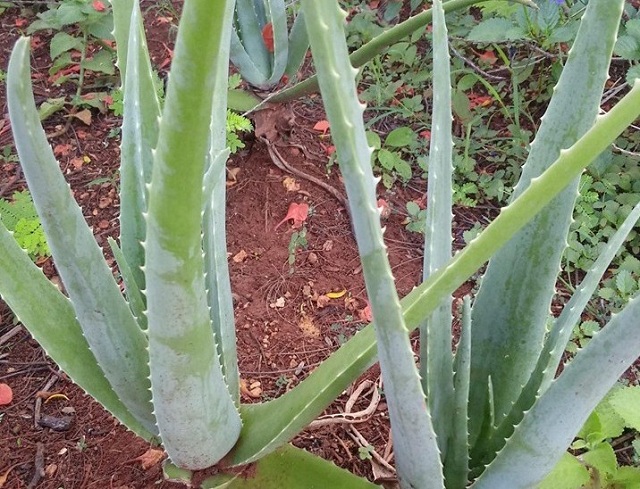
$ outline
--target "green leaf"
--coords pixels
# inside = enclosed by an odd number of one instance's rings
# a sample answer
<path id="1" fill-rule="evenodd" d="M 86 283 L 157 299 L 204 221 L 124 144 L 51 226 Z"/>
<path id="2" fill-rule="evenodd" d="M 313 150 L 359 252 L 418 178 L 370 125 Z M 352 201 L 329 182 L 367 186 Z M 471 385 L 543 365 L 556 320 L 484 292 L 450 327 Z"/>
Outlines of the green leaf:
<path id="1" fill-rule="evenodd" d="M 384 148 L 383 148 L 378 151 L 377 156 L 379 162 L 382 167 L 388 171 L 392 171 L 396 166 L 396 162 L 400 160 L 400 157 L 398 153 L 390 151 Z"/>
<path id="2" fill-rule="evenodd" d="M 220 59 L 228 60 L 228 33 L 233 13 L 233 1 L 193 0 L 184 4 L 172 65 L 172 71 L 160 125 L 149 194 L 145 248 L 146 256 L 145 266 L 150 370 L 154 409 L 163 444 L 172 462 L 181 467 L 194 470 L 210 467 L 226 455 L 237 441 L 241 426 L 241 420 L 225 381 L 212 328 L 205 283 L 205 260 L 202 250 L 202 213 L 206 200 L 203 194 L 203 181 L 213 133 L 225 140 L 226 105 L 215 107 L 222 123 L 211 125 L 215 93 L 223 89 L 226 102 L 226 87 L 217 85 L 220 77 L 226 85 L 228 66 L 220 73 Z"/>
<path id="3" fill-rule="evenodd" d="M 625 295 L 627 295 L 634 291 L 638 286 L 637 281 L 633 277 L 631 273 L 627 270 L 620 270 L 616 276 L 616 286 L 619 292 Z"/>
<path id="4" fill-rule="evenodd" d="M 390 132 L 385 140 L 385 146 L 396 147 L 402 147 L 409 146 L 411 143 L 416 141 L 416 136 L 414 132 L 411 128 L 407 127 L 398 127 Z"/>
<path id="5" fill-rule="evenodd" d="M 620 389 L 613 393 L 609 400 L 609 402 L 613 408 L 624 420 L 627 426 L 639 431 L 640 431 L 640 386 L 633 386 Z"/>
<path id="6" fill-rule="evenodd" d="M 582 460 L 593 468 L 597 469 L 598 473 L 610 475 L 616 472 L 618 466 L 616 456 L 611 445 L 606 442 L 602 442 L 592 449 L 588 451 L 581 456 Z"/>
<path id="7" fill-rule="evenodd" d="M 633 18 L 626 21 L 625 26 L 626 33 L 632 36 L 638 40 L 640 40 L 640 19 Z"/>
<path id="8" fill-rule="evenodd" d="M 579 489 L 589 482 L 590 478 L 588 470 L 582 463 L 569 453 L 565 453 L 555 467 L 537 487 L 537 489 Z"/>
<path id="9" fill-rule="evenodd" d="M 508 35 L 509 31 L 513 29 L 514 25 L 510 20 L 502 18 L 491 18 L 484 20 L 472 28 L 467 37 L 468 41 L 479 42 L 500 42 L 512 39 Z"/>
<path id="10" fill-rule="evenodd" d="M 87 59 L 83 61 L 84 68 L 91 71 L 104 73 L 108 75 L 113 75 L 115 72 L 115 68 L 113 59 L 111 53 L 104 49 L 95 53 L 92 57 Z"/>
<path id="11" fill-rule="evenodd" d="M 410 180 L 412 176 L 412 170 L 410 164 L 405 161 L 399 156 L 394 163 L 394 168 L 398 175 L 406 182 Z"/>
<path id="12" fill-rule="evenodd" d="M 632 36 L 627 35 L 623 35 L 618 38 L 614 50 L 615 54 L 627 60 L 636 60 L 640 58 L 640 44 L 639 40 Z"/>
<path id="13" fill-rule="evenodd" d="M 82 39 L 70 35 L 65 32 L 57 32 L 50 42 L 50 55 L 51 59 L 54 59 L 64 52 L 72 50 L 81 50 L 83 45 Z"/>
<path id="14" fill-rule="evenodd" d="M 319 457 L 290 445 L 286 445 L 275 452 L 259 460 L 250 472 L 223 474 L 212 477 L 204 481 L 202 485 L 202 489 L 309 489 L 311 482 L 314 489 L 334 489 L 338 488 L 361 489 L 379 489 L 380 487 L 350 473 Z"/>
<path id="15" fill-rule="evenodd" d="M 470 430 L 472 446 L 485 429 L 481 445 L 471 453 L 474 457 L 484 450 L 482 446 L 490 437 L 494 427 L 480 425 L 486 418 L 482 413 L 482 406 L 486 406 L 487 382 L 490 377 L 494 385 L 496 422 L 500 423 L 508 415 L 537 364 L 546 332 L 546 322 L 573 212 L 579 181 L 575 179 L 547 207 L 530 222 L 504 247 L 493 256 L 488 266 L 473 307 L 472 371 L 470 394 Z M 572 145 L 592 127 L 597 116 L 622 9 L 622 1 L 594 0 L 589 2 L 581 23 L 578 35 L 535 139 L 512 198 L 516 198 L 547 168 L 555 161 L 564 149 Z M 581 103 L 574 103 L 578 93 Z M 601 33 L 596 39 L 593 35 L 594 31 Z"/>
<path id="16" fill-rule="evenodd" d="M 148 381 L 149 374 L 146 338 L 139 328 L 91 231 L 87 225 L 82 212 L 72 196 L 40 123 L 33 98 L 29 67 L 29 39 L 21 38 L 16 44 L 10 61 L 7 79 L 7 96 L 14 138 L 25 176 L 49 243 L 56 266 L 72 302 L 86 338 L 105 375 L 120 398 L 149 432 L 156 432 Z M 55 336 L 55 329 L 48 333 Z"/>

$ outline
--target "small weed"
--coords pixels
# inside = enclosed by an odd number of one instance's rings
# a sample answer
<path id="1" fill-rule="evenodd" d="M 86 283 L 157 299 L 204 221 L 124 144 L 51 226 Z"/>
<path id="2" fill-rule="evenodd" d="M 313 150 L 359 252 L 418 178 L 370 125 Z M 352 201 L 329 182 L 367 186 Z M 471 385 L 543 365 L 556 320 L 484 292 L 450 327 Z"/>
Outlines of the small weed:
<path id="1" fill-rule="evenodd" d="M 48 10 L 38 14 L 38 18 L 27 29 L 28 34 L 44 30 L 56 32 L 50 42 L 50 55 L 52 64 L 48 74 L 56 79 L 55 84 L 61 84 L 69 81 L 77 84 L 77 92 L 70 102 L 75 106 L 94 107 L 103 111 L 105 107 L 104 100 L 107 94 L 103 93 L 82 94 L 87 70 L 100 75 L 115 76 L 114 50 L 102 40 L 112 40 L 113 20 L 112 13 L 108 2 L 89 2 L 82 0 L 61 0 L 63 1 L 50 4 Z"/>
<path id="2" fill-rule="evenodd" d="M 405 221 L 405 226 L 408 231 L 413 232 L 424 234 L 425 230 L 426 214 L 426 209 L 421 208 L 417 203 L 413 201 L 406 202 L 406 208 L 408 216 Z"/>
<path id="3" fill-rule="evenodd" d="M 38 216 L 30 194 L 27 190 L 14 193 L 12 202 L 0 198 L 0 218 L 8 230 L 12 232 L 18 244 L 25 249 L 34 262 L 39 257 L 49 256 L 51 255 L 40 220 Z"/>
<path id="4" fill-rule="evenodd" d="M 19 159 L 15 152 L 14 148 L 10 145 L 6 145 L 0 149 L 0 160 L 6 163 L 18 163 Z"/>
<path id="5" fill-rule="evenodd" d="M 292 233 L 288 247 L 288 257 L 289 273 L 292 274 L 295 272 L 295 260 L 297 251 L 301 249 L 305 249 L 308 245 L 307 239 L 306 237 L 307 231 L 304 225 L 301 230 L 295 231 Z"/>
<path id="6" fill-rule="evenodd" d="M 362 460 L 371 460 L 374 449 L 375 448 L 370 445 L 365 446 L 367 447 L 359 447 L 358 450 L 358 457 Z"/>
<path id="7" fill-rule="evenodd" d="M 84 434 L 76 444 L 76 449 L 81 452 L 87 449 L 88 447 Z"/>

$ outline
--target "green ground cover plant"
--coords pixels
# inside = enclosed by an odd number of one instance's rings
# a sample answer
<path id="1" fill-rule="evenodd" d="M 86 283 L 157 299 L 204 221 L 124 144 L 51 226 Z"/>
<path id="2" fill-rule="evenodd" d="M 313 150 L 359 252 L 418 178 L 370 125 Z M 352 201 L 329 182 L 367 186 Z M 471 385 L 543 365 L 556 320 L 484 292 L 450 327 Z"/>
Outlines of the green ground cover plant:
<path id="1" fill-rule="evenodd" d="M 41 223 L 30 193 L 26 190 L 18 192 L 15 192 L 10 200 L 0 199 L 0 219 L 2 223 L 13 235 L 16 241 L 28 254 L 30 258 L 34 261 L 41 257 L 46 257 L 51 255 Z"/>
<path id="2" fill-rule="evenodd" d="M 37 14 L 37 19 L 32 22 L 27 29 L 27 35 L 42 31 L 54 32 L 50 42 L 50 55 L 52 64 L 48 74 L 56 79 L 55 84 L 70 82 L 78 87 L 71 101 L 72 106 L 94 108 L 104 111 L 108 95 L 108 91 L 84 93 L 85 81 L 87 70 L 99 76 L 113 77 L 116 72 L 114 52 L 107 42 L 112 40 L 113 18 L 109 2 L 81 0 L 64 0 L 48 4 L 46 10 Z M 63 98 L 49 102 L 48 115 L 63 108 L 66 102 Z M 68 70 L 75 66 L 79 69 Z"/>
<path id="3" fill-rule="evenodd" d="M 110 241 L 126 290 L 123 295 L 63 177 L 40 124 L 30 85 L 28 38 L 17 41 L 8 70 L 7 89 L 12 127 L 20 160 L 68 298 L 59 291 L 28 258 L 4 226 L 0 226 L 0 294 L 52 358 L 80 385 L 140 437 L 162 444 L 173 464 L 166 469 L 188 480 L 192 471 L 216 465 L 220 473 L 204 482 L 204 488 L 308 487 L 308 480 L 318 481 L 319 487 L 376 487 L 288 443 L 378 358 L 393 432 L 395 460 L 401 488 L 512 489 L 535 487 L 552 471 L 596 406 L 640 352 L 640 337 L 635 335 L 640 298 L 634 297 L 554 379 L 572 329 L 621 243 L 640 216 L 637 204 L 605 247 L 558 319 L 548 316 L 582 171 L 640 114 L 640 83 L 602 117 L 598 111 L 622 11 L 623 0 L 591 0 L 548 108 L 529 151 L 517 185 L 501 214 L 461 252 L 452 257 L 453 146 L 449 49 L 444 11 L 473 4 L 462 0 L 436 1 L 428 16 L 433 19 L 433 119 L 429 152 L 424 281 L 402 300 L 398 297 L 384 244 L 364 117 L 344 34 L 344 14 L 335 2 L 301 1 L 319 84 L 346 188 L 374 323 L 359 331 L 298 385 L 277 399 L 250 405 L 240 404 L 232 301 L 227 264 L 224 210 L 228 69 L 234 1 L 185 0 L 165 103 L 161 106 L 155 92 L 139 6 L 135 1 L 113 0 L 115 33 L 124 93 L 120 184 L 120 239 Z M 461 335 L 455 354 L 451 349 L 453 291 L 490 261 L 474 302 L 464 300 Z M 416 364 L 408 333 L 419 326 L 421 338 L 420 365 Z M 255 462 L 251 472 L 234 468 Z"/>

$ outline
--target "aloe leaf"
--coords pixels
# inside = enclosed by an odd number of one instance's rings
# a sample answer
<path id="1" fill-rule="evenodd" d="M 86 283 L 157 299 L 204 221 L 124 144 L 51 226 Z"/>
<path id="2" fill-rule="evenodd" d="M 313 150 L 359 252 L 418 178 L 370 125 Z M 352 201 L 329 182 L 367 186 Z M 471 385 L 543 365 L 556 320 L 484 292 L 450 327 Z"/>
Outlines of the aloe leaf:
<path id="1" fill-rule="evenodd" d="M 476 445 L 476 450 L 484 456 L 478 461 L 477 465 L 484 465 L 489 462 L 504 444 L 505 440 L 513 433 L 514 428 L 533 404 L 540 394 L 546 391 L 556 372 L 567 343 L 570 338 L 574 326 L 599 283 L 599 281 L 635 223 L 640 217 L 640 204 L 638 204 L 602 250 L 602 252 L 570 300 L 564 307 L 562 312 L 553 325 L 538 360 L 537 365 L 507 417 L 497 426 L 493 439 L 486 439 Z"/>
<path id="2" fill-rule="evenodd" d="M 114 392 L 91 351 L 76 317 L 72 304 L 43 274 L 41 270 L 31 261 L 26 252 L 19 247 L 12 236 L 0 221 L 0 295 L 45 351 L 74 382 L 100 403 L 112 414 L 131 430 L 147 440 L 151 440 L 157 433 L 146 429 L 131 413 Z"/>
<path id="3" fill-rule="evenodd" d="M 233 306 L 227 256 L 225 225 L 225 208 L 221 203 L 225 202 L 226 192 L 225 164 L 230 151 L 226 149 L 218 154 L 214 159 L 205 179 L 205 196 L 206 200 L 203 218 L 206 280 L 210 316 L 215 337 L 217 350 L 228 390 L 235 403 L 239 406 L 239 375 L 237 363 L 236 338 Z"/>
<path id="4" fill-rule="evenodd" d="M 640 217 L 640 202 L 634 208 L 616 232 L 609 240 L 569 301 L 565 306 L 550 331 L 545 349 L 551 352 L 551 357 L 549 361 L 549 368 L 545 370 L 545 377 L 540 387 L 540 392 L 544 392 L 553 378 L 556 368 L 569 341 L 574 327 L 580 319 L 581 313 L 597 288 L 602 277 L 613 259 Z"/>
<path id="5" fill-rule="evenodd" d="M 482 430 L 481 422 L 484 418 L 481 408 L 485 403 L 487 379 L 491 376 L 494 386 L 496 423 L 506 417 L 534 368 L 542 348 L 546 323 L 574 206 L 579 179 L 576 179 L 491 259 L 473 307 L 473 325 L 470 406 L 474 406 L 470 424 L 472 445 Z M 553 96 L 534 141 L 520 180 L 514 192 L 514 198 L 523 193 L 531 181 L 555 161 L 563 148 L 569 147 L 591 127 L 597 115 L 624 1 L 595 0 L 589 3 L 581 22 L 580 28 Z"/>
<path id="6" fill-rule="evenodd" d="M 121 275 L 125 284 L 130 284 L 127 288 L 127 294 L 130 308 L 140 327 L 143 331 L 147 329 L 146 306 L 144 298 L 141 291 L 137 286 L 134 276 L 122 251 L 119 247 L 117 243 L 113 238 L 109 237 L 108 242 L 119 269 Z"/>
<path id="7" fill-rule="evenodd" d="M 144 263 L 144 250 L 141 243 L 145 240 L 146 224 L 143 215 L 147 209 L 147 185 L 151 180 L 153 157 L 152 153 L 157 144 L 160 105 L 156 92 L 143 26 L 139 4 L 135 0 L 130 21 L 126 71 L 132 76 L 126 77 L 123 87 L 124 95 L 120 174 L 120 246 L 136 283 L 131 282 L 129 275 L 124 275 L 127 296 L 134 294 L 136 289 L 144 291 L 145 285 L 144 274 L 142 270 Z"/>
<path id="8" fill-rule="evenodd" d="M 271 23 L 273 32 L 273 51 L 272 55 L 270 75 L 266 83 L 269 86 L 276 85 L 282 77 L 287 66 L 289 54 L 289 44 L 287 18 L 284 0 L 266 0 L 269 13 L 269 19 Z"/>
<path id="9" fill-rule="evenodd" d="M 225 384 L 209 315 L 205 285 L 201 232 L 201 212 L 205 202 L 202 185 L 207 157 L 210 147 L 213 92 L 217 87 L 216 70 L 219 66 L 219 57 L 227 58 L 228 48 L 223 42 L 229 39 L 224 31 L 232 12 L 227 1 L 188 0 L 184 4 L 167 95 L 160 127 L 152 181 L 149 190 L 149 211 L 147 223 L 146 258 L 149 351 L 152 389 L 156 417 L 164 446 L 172 461 L 180 467 L 195 470 L 211 466 L 226 454 L 237 439 L 241 424 L 240 417 Z"/>
<path id="10" fill-rule="evenodd" d="M 306 21 L 314 63 L 318 70 L 320 87 L 347 193 L 366 286 L 374 319 L 380 365 L 393 433 L 395 459 L 401 485 L 405 488 L 444 487 L 441 464 L 433 427 L 425 401 L 407 330 L 404 324 L 401 308 L 383 240 L 379 209 L 376 204 L 375 188 L 377 183 L 370 164 L 371 150 L 367 143 L 362 115 L 365 109 L 358 100 L 355 81 L 356 70 L 350 65 L 343 26 L 346 15 L 335 1 L 321 4 L 312 0 L 302 0 L 302 6 Z"/>
<path id="11" fill-rule="evenodd" d="M 598 117 L 593 127 L 573 147 L 562 151 L 557 161 L 513 202 L 477 237 L 463 250 L 455 255 L 450 262 L 409 293 L 401 301 L 405 323 L 409 330 L 416 328 L 437 306 L 444 297 L 451 294 L 470 277 L 503 245 L 604 150 L 634 121 L 640 112 L 640 83 L 637 83 L 627 95 L 606 115 Z M 273 401 L 242 407 L 243 427 L 240 439 L 227 459 L 229 463 L 235 465 L 255 460 L 285 443 L 312 421 L 351 383 L 375 361 L 376 348 L 373 327 L 369 325 L 357 334 L 312 372 L 308 378 L 285 395 Z"/>
<path id="12" fill-rule="evenodd" d="M 221 26 L 220 52 L 216 60 L 215 76 L 213 91 L 209 149 L 207 155 L 204 183 L 203 230 L 203 245 L 205 265 L 205 277 L 210 317 L 217 351 L 228 390 L 236 405 L 240 405 L 239 392 L 239 375 L 237 362 L 236 339 L 232 294 L 228 267 L 225 224 L 226 209 L 223 204 L 226 200 L 226 162 L 230 152 L 226 145 L 226 136 L 228 69 L 228 52 L 231 33 L 232 11 L 223 16 L 227 23 Z M 227 8 L 232 9 L 234 4 L 230 1 Z"/>
<path id="13" fill-rule="evenodd" d="M 449 442 L 450 446 L 444 459 L 444 470 L 446 486 L 452 488 L 465 487 L 468 480 L 469 468 L 468 416 L 468 398 L 470 375 L 471 324 L 471 299 L 466 295 L 463 300 L 461 333 L 456 352 L 454 366 L 454 391 L 455 395 L 452 413 L 452 430 Z"/>
<path id="14" fill-rule="evenodd" d="M 231 62 L 238 68 L 245 80 L 254 85 L 260 87 L 265 86 L 271 72 L 271 55 L 268 51 L 262 36 L 262 29 L 264 25 L 261 21 L 255 6 L 264 0 L 237 0 L 235 8 L 235 25 L 231 34 L 230 55 Z"/>
<path id="15" fill-rule="evenodd" d="M 294 78 L 303 63 L 309 47 L 309 42 L 306 27 L 304 20 L 304 16 L 302 12 L 298 12 L 293 22 L 289 35 L 289 51 L 287 65 L 285 71 L 286 75 L 290 78 Z"/>
<path id="16" fill-rule="evenodd" d="M 423 275 L 424 280 L 449 262 L 452 252 L 452 174 L 453 170 L 452 157 L 453 142 L 452 137 L 451 86 L 447 31 L 442 2 L 433 2 L 433 109 L 432 134 L 429 161 L 427 194 L 428 198 L 425 228 Z M 453 422 L 451 414 L 454 407 L 453 358 L 451 349 L 452 319 L 451 308 L 452 296 L 444 299 L 432 314 L 420 327 L 420 373 L 437 437 L 442 459 L 446 460 Z"/>
<path id="17" fill-rule="evenodd" d="M 312 487 L 316 489 L 333 489 L 338 488 L 361 489 L 380 489 L 380 486 L 373 484 L 366 480 L 338 467 L 332 463 L 298 448 L 285 444 L 282 448 L 256 462 L 249 473 L 221 474 L 205 480 L 202 484 L 202 489 L 308 489 Z"/>
<path id="18" fill-rule="evenodd" d="M 131 20 L 132 14 L 134 7 L 134 0 L 109 0 L 112 6 L 114 22 L 114 30 L 113 34 L 116 42 L 117 56 L 117 65 L 119 69 L 121 80 L 121 85 L 125 85 L 126 75 L 127 59 Z"/>
<path id="19" fill-rule="evenodd" d="M 29 38 L 21 38 L 16 44 L 10 60 L 7 81 L 7 95 L 14 138 L 22 166 L 59 273 L 70 297 L 88 343 L 100 366 L 116 393 L 148 432 L 156 432 L 149 391 L 146 340 L 121 293 L 105 260 L 59 168 L 40 123 L 33 96 L 29 70 Z"/>
<path id="20" fill-rule="evenodd" d="M 512 437 L 508 439 L 503 449 L 480 477 L 471 487 L 475 489 L 514 489 L 534 487 L 552 470 L 584 423 L 600 401 L 609 391 L 630 364 L 636 360 L 640 351 L 640 337 L 637 333 L 637 319 L 640 314 L 640 296 L 628 303 L 622 312 L 614 316 L 611 320 L 565 368 L 563 372 L 537 401 L 516 428 Z"/>

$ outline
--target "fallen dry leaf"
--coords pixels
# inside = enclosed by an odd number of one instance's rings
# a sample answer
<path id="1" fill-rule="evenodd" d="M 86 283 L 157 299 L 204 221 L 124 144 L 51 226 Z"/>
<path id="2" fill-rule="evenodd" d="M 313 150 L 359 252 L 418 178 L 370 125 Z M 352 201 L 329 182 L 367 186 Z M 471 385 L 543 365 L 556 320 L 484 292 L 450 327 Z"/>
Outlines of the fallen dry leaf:
<path id="1" fill-rule="evenodd" d="M 342 297 L 347 293 L 346 289 L 343 289 L 345 290 L 330 292 L 326 293 L 325 295 L 331 299 L 336 299 Z"/>
<path id="2" fill-rule="evenodd" d="M 320 331 L 318 327 L 314 323 L 312 319 L 303 314 L 298 325 L 304 336 L 315 338 L 320 338 Z"/>
<path id="3" fill-rule="evenodd" d="M 283 185 L 287 192 L 296 192 L 300 190 L 300 184 L 294 179 L 296 178 L 289 177 L 285 177 L 282 182 Z"/>
<path id="4" fill-rule="evenodd" d="M 248 256 L 247 252 L 243 249 L 233 256 L 232 260 L 236 263 L 242 263 Z"/>
<path id="5" fill-rule="evenodd" d="M 383 199 L 378 199 L 377 201 L 377 205 L 380 210 L 381 215 L 380 213 L 382 219 L 388 219 L 391 213 L 391 208 L 387 202 Z"/>
<path id="6" fill-rule="evenodd" d="M 146 452 L 135 459 L 134 460 L 141 463 L 143 470 L 147 470 L 154 466 L 162 460 L 164 456 L 164 451 L 159 449 L 153 448 L 149 448 Z"/>
<path id="7" fill-rule="evenodd" d="M 373 318 L 371 308 L 369 302 L 367 301 L 366 305 L 363 309 L 359 310 L 358 311 L 358 315 L 360 320 L 366 322 L 372 322 Z"/>
<path id="8" fill-rule="evenodd" d="M 11 403 L 13 399 L 13 393 L 12 389 L 8 385 L 4 383 L 0 383 L 0 405 L 7 405 Z"/>
<path id="9" fill-rule="evenodd" d="M 227 174 L 228 178 L 231 182 L 236 183 L 238 178 L 238 174 L 240 173 L 241 168 L 239 167 L 230 167 L 228 168 L 227 169 Z"/>
<path id="10" fill-rule="evenodd" d="M 257 398 L 261 396 L 262 392 L 261 386 L 261 382 L 257 381 L 253 381 L 249 385 L 246 379 L 240 379 L 240 394 L 246 398 Z"/>
<path id="11" fill-rule="evenodd" d="M 320 309 L 328 305 L 331 299 L 325 295 L 324 294 L 319 296 L 316 300 L 316 304 L 319 309 Z"/>
<path id="12" fill-rule="evenodd" d="M 73 148 L 71 144 L 57 144 L 53 149 L 54 155 L 59 156 L 67 156 Z"/>
<path id="13" fill-rule="evenodd" d="M 301 227 L 302 223 L 306 220 L 308 216 L 309 206 L 307 203 L 298 203 L 292 202 L 289 207 L 288 211 L 285 217 L 275 226 L 274 230 L 278 230 L 276 229 L 285 222 L 289 220 L 293 220 L 292 228 L 296 229 Z"/>
<path id="14" fill-rule="evenodd" d="M 72 116 L 78 119 L 88 126 L 91 125 L 92 117 L 91 111 L 87 109 L 84 109 L 76 113 Z"/>

